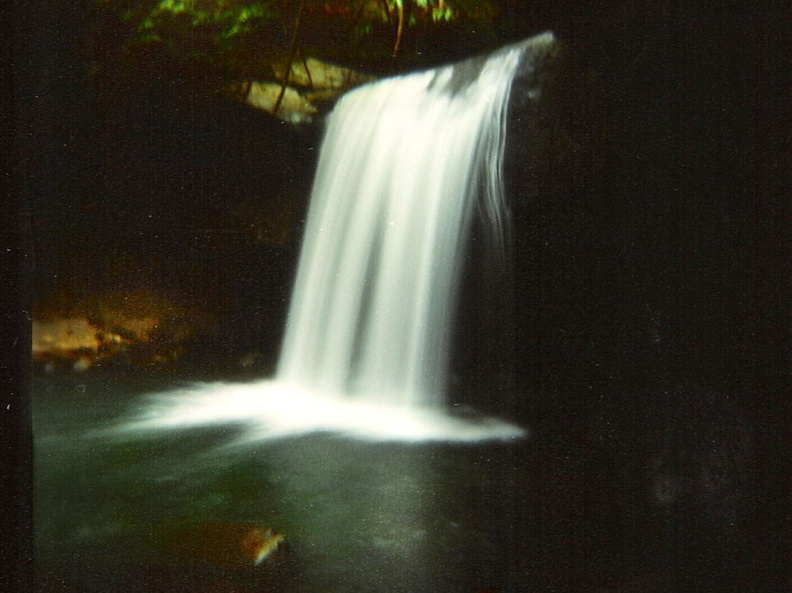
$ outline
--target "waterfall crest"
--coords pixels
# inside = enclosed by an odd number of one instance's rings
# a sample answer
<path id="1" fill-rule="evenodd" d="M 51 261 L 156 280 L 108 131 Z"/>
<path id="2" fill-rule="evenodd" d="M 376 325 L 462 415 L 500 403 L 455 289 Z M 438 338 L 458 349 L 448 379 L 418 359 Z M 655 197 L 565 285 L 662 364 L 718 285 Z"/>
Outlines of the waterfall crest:
<path id="1" fill-rule="evenodd" d="M 552 41 L 548 33 L 479 59 L 365 85 L 342 97 L 330 117 L 313 189 L 304 240 L 276 379 L 289 385 L 327 394 L 408 406 L 435 406 L 443 404 L 459 274 L 472 215 L 478 205 L 490 220 L 494 239 L 502 244 L 508 228 L 508 209 L 503 199 L 502 173 L 506 112 L 513 77 L 527 53 Z"/>

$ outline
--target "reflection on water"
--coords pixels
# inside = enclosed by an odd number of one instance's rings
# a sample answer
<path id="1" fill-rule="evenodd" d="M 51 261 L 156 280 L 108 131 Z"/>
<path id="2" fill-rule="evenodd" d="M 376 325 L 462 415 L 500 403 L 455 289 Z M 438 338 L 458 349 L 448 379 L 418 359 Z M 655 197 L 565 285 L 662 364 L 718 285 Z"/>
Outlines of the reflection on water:
<path id="1" fill-rule="evenodd" d="M 161 591 L 240 591 L 475 591 L 495 587 L 507 576 L 510 552 L 517 544 L 502 507 L 525 477 L 514 457 L 526 455 L 527 441 L 472 443 L 469 435 L 481 436 L 482 427 L 502 426 L 494 422 L 449 420 L 454 429 L 467 426 L 467 444 L 443 442 L 418 432 L 419 442 L 361 440 L 299 430 L 280 432 L 281 439 L 256 438 L 268 424 L 240 425 L 234 396 L 245 398 L 250 386 L 227 386 L 229 406 L 210 423 L 190 428 L 167 426 L 163 409 L 184 411 L 184 391 L 173 409 L 161 407 L 167 396 L 158 397 L 159 406 L 152 407 L 149 390 L 97 379 L 79 384 L 75 378 L 47 378 L 34 386 L 36 544 L 40 591 Z M 245 522 L 272 528 L 285 535 L 288 546 L 288 569 L 213 566 L 211 562 L 186 563 L 165 545 L 175 526 L 205 524 L 233 527 Z M 130 423 L 143 417 L 162 419 L 157 431 L 129 431 Z M 196 557 L 206 558 L 201 541 L 195 540 Z"/>

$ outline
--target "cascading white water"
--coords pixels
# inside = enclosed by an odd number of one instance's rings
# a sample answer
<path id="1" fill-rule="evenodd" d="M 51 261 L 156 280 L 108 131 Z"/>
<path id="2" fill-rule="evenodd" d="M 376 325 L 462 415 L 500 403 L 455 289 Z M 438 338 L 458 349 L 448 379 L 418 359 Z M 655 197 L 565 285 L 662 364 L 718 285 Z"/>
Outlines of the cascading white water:
<path id="1" fill-rule="evenodd" d="M 276 380 L 244 384 L 206 383 L 157 395 L 141 415 L 119 428 L 122 433 L 233 423 L 252 425 L 246 439 L 254 440 L 330 431 L 368 439 L 477 441 L 520 438 L 527 433 L 521 428 L 494 418 L 460 416 L 446 413 L 443 408 L 459 272 L 473 213 L 478 208 L 487 216 L 495 245 L 505 243 L 508 216 L 502 189 L 502 169 L 507 107 L 512 81 L 518 69 L 530 76 L 532 57 L 548 50 L 555 40 L 549 33 L 503 49 L 489 56 L 434 70 L 381 81 L 360 88 L 343 97 L 331 115 L 320 158 Z"/>
<path id="2" fill-rule="evenodd" d="M 507 213 L 502 194 L 501 167 L 506 109 L 514 74 L 525 52 L 552 39 L 549 34 L 499 51 L 483 61 L 465 63 L 369 84 L 348 94 L 335 106 L 322 148 L 277 377 L 282 382 L 335 396 L 349 396 L 410 406 L 438 405 L 443 402 L 459 272 L 474 205 L 482 197 L 496 237 L 502 236 Z"/>

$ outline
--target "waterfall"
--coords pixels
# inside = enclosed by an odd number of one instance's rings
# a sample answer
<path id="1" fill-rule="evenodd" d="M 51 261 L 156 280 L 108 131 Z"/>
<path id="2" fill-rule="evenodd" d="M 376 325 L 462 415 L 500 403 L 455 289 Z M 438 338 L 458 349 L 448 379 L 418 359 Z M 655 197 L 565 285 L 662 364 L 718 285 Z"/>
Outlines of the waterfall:
<path id="1" fill-rule="evenodd" d="M 513 78 L 527 51 L 552 41 L 550 34 L 507 47 L 485 58 L 367 84 L 342 97 L 330 116 L 313 188 L 304 241 L 276 378 L 284 383 L 322 393 L 409 406 L 442 405 L 444 397 L 460 269 L 473 214 L 477 208 L 487 215 L 494 241 L 503 243 L 508 227 L 508 209 L 503 198 L 502 169 L 507 105 Z"/>
<path id="2" fill-rule="evenodd" d="M 252 426 L 244 439 L 252 441 L 325 431 L 374 440 L 440 440 L 463 441 L 508 440 L 526 436 L 525 429 L 495 418 L 450 413 L 444 407 L 459 278 L 473 215 L 484 216 L 494 246 L 503 250 L 508 241 L 509 214 L 503 193 L 502 164 L 510 91 L 515 76 L 532 78 L 535 59 L 554 44 L 549 32 L 474 60 L 365 85 L 343 96 L 331 114 L 319 160 L 276 379 L 251 383 L 202 383 L 156 395 L 147 407 L 118 429 L 122 433 L 236 423 Z"/>

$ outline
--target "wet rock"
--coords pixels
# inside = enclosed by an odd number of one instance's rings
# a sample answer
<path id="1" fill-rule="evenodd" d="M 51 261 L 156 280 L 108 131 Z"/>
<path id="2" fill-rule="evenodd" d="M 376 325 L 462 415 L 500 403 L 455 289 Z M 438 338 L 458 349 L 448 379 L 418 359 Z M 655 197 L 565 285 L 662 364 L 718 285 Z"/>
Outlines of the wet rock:
<path id="1" fill-rule="evenodd" d="M 276 81 L 249 81 L 234 83 L 229 90 L 245 104 L 265 111 L 289 124 L 309 124 L 320 111 L 346 91 L 361 84 L 374 80 L 374 78 L 358 72 L 311 58 L 304 61 L 293 61 L 287 74 L 285 62 L 273 65 Z"/>
<path id="2" fill-rule="evenodd" d="M 43 311 L 32 321 L 32 359 L 47 371 L 64 370 L 83 372 L 96 365 L 105 363 L 143 365 L 168 363 L 180 358 L 184 350 L 184 343 L 191 338 L 200 322 L 197 312 L 190 313 L 184 308 L 150 294 L 134 293 L 108 295 L 96 293 L 86 300 L 73 303 L 70 312 L 59 314 L 40 307 Z"/>

